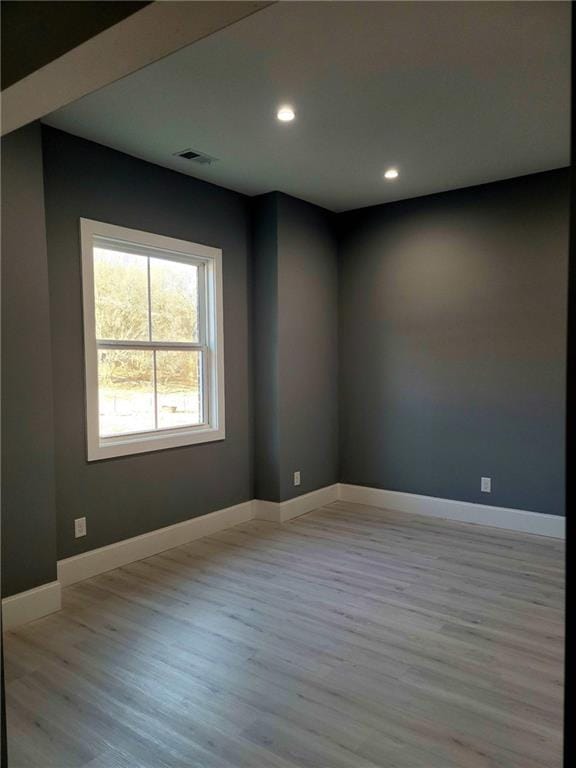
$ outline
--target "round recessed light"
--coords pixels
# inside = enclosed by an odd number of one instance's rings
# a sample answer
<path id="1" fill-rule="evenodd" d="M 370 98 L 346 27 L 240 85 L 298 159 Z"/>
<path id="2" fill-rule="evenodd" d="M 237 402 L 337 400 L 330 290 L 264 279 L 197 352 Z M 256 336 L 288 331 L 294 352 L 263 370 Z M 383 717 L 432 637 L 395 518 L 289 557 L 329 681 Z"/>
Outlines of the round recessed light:
<path id="1" fill-rule="evenodd" d="M 279 108 L 277 113 L 277 117 L 279 121 L 284 122 L 289 122 L 295 119 L 295 113 L 292 107 L 286 105 Z"/>
<path id="2" fill-rule="evenodd" d="M 399 174 L 398 170 L 395 168 L 390 168 L 386 170 L 384 174 L 384 178 L 388 180 L 393 180 L 397 178 L 398 178 Z"/>

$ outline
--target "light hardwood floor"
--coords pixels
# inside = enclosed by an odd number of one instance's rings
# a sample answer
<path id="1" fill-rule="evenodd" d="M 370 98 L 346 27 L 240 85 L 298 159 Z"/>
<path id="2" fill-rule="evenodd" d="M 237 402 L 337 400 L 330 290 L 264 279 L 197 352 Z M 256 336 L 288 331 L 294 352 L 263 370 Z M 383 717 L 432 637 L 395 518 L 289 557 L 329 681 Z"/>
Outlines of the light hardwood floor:
<path id="1" fill-rule="evenodd" d="M 563 643 L 563 544 L 555 540 L 377 510 L 340 501 L 285 524 L 251 522 L 64 589 L 64 610 L 6 635 L 7 685 L 11 768 L 175 768 L 560 768 L 561 762 Z"/>

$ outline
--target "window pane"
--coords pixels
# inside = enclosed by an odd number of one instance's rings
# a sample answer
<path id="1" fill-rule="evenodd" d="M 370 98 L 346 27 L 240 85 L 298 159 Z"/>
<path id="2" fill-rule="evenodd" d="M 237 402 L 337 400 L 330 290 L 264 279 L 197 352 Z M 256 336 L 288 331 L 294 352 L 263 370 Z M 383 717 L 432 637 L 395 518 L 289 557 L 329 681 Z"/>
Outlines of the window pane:
<path id="1" fill-rule="evenodd" d="M 197 425 L 203 423 L 202 402 L 202 353 L 198 351 L 156 351 L 156 358 L 158 428 L 178 427 L 188 425 Z"/>
<path id="2" fill-rule="evenodd" d="M 198 266 L 160 259 L 150 258 L 150 267 L 152 328 L 152 340 L 159 341 L 198 342 Z"/>
<path id="3" fill-rule="evenodd" d="M 100 339 L 121 340 L 149 340 L 147 257 L 114 251 L 94 246 L 95 315 L 96 325 L 96 337 Z"/>
<path id="4" fill-rule="evenodd" d="M 154 408 L 154 364 L 152 351 L 113 350 L 98 350 L 99 401 L 99 414 L 100 436 L 110 436 L 133 432 L 149 431 L 155 429 Z"/>

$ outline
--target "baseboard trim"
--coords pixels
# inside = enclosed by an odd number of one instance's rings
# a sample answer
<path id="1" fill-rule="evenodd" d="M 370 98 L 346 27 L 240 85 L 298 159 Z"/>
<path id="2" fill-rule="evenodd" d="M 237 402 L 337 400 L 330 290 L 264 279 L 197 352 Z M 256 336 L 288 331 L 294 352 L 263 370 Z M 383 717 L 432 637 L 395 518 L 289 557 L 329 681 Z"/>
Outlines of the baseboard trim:
<path id="1" fill-rule="evenodd" d="M 67 586 L 113 569 L 154 555 L 172 548 L 177 547 L 197 539 L 253 519 L 253 501 L 247 501 L 234 506 L 222 509 L 106 546 L 58 561 L 58 578 L 62 586 Z"/>
<path id="2" fill-rule="evenodd" d="M 459 521 L 520 532 L 540 535 L 561 539 L 565 538 L 565 518 L 548 514 L 446 499 L 348 484 L 339 484 L 339 500 L 373 506 L 396 511 Z"/>
<path id="3" fill-rule="evenodd" d="M 57 564 L 58 580 L 2 600 L 3 622 L 6 629 L 14 628 L 30 621 L 41 618 L 61 608 L 61 588 L 93 577 L 108 571 L 148 557 L 254 519 L 284 522 L 336 500 L 338 496 L 338 485 L 334 484 L 279 504 L 258 500 L 252 500 L 219 510 L 112 544 L 61 560 Z"/>
<path id="4" fill-rule="evenodd" d="M 3 630 L 9 630 L 57 611 L 61 609 L 61 585 L 59 581 L 54 581 L 14 595 L 2 600 L 2 608 Z"/>
<path id="5" fill-rule="evenodd" d="M 287 501 L 278 503 L 255 499 L 74 556 L 58 562 L 58 580 L 9 597 L 2 600 L 3 626 L 8 630 L 58 611 L 61 606 L 61 588 L 234 526 L 254 519 L 282 523 L 339 500 L 411 514 L 416 514 L 562 539 L 565 538 L 565 518 L 528 511 L 497 507 L 349 484 L 333 484 Z"/>
<path id="6" fill-rule="evenodd" d="M 307 513 L 317 508 L 338 500 L 339 496 L 339 484 L 333 484 L 283 502 L 273 502 L 261 500 L 254 500 L 254 519 L 275 522 L 284 522 Z"/>

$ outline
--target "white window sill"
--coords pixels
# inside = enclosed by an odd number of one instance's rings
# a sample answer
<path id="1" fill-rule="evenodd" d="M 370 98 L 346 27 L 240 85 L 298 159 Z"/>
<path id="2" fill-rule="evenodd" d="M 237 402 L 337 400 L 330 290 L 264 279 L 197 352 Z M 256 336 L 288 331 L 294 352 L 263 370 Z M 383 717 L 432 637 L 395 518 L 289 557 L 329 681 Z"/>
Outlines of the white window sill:
<path id="1" fill-rule="evenodd" d="M 201 444 L 216 441 L 221 441 L 225 439 L 225 430 L 208 426 L 192 429 L 182 429 L 135 435 L 129 435 L 107 438 L 101 438 L 96 445 L 88 445 L 88 461 L 93 461 L 116 457 L 132 455 L 178 447 Z"/>

